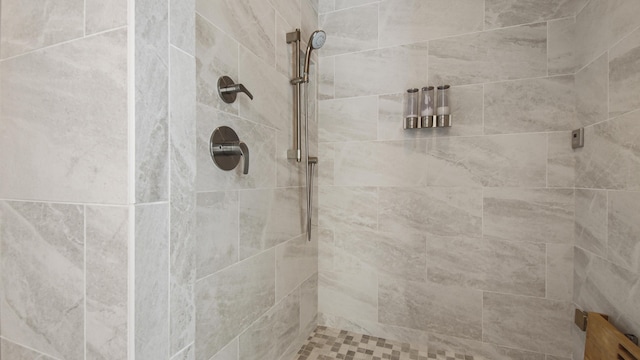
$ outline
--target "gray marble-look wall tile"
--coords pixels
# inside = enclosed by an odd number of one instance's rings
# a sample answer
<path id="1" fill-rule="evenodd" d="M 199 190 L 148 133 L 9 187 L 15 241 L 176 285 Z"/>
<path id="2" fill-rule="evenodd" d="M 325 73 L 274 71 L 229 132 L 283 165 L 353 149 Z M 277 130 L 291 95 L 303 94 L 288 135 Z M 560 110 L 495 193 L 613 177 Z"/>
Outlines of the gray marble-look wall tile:
<path id="1" fill-rule="evenodd" d="M 169 134 L 168 124 L 169 94 L 169 46 L 168 35 L 169 31 L 168 0 L 137 0 L 135 7 L 135 149 L 135 196 L 136 202 L 145 203 L 169 200 L 169 158 L 168 154 Z"/>
<path id="2" fill-rule="evenodd" d="M 378 120 L 378 96 L 361 97 L 321 101 L 319 104 L 319 142 L 326 142 L 353 141 L 362 140 L 375 140 L 377 136 L 376 124 Z"/>
<path id="3" fill-rule="evenodd" d="M 85 2 L 85 23 L 86 35 L 92 34 L 127 25 L 127 0 L 109 0 L 103 1 L 89 0 Z"/>
<path id="4" fill-rule="evenodd" d="M 86 211 L 86 350 L 87 357 L 97 359 L 127 359 L 128 327 L 128 272 L 129 212 L 126 207 L 109 207 L 87 206 Z"/>
<path id="5" fill-rule="evenodd" d="M 484 129 L 487 134 L 536 132 L 570 130 L 579 127 L 576 115 L 574 88 L 574 75 L 568 75 L 546 78 L 522 80 L 488 84 L 485 85 L 484 102 L 485 106 L 484 119 Z"/>
<path id="6" fill-rule="evenodd" d="M 303 233 L 305 220 L 303 213 L 305 199 L 303 188 L 290 188 L 266 189 L 243 191 L 239 193 L 239 247 L 240 259 L 244 259 L 291 239 Z"/>
<path id="7" fill-rule="evenodd" d="M 239 359 L 248 360 L 277 359 L 283 354 L 288 347 L 296 338 L 300 329 L 299 323 L 300 313 L 300 295 L 298 291 L 295 291 L 283 299 L 260 318 L 239 336 Z"/>
<path id="8" fill-rule="evenodd" d="M 319 4 L 318 11 L 320 14 L 332 11 L 334 11 L 335 7 L 335 0 L 319 0 L 318 2 Z"/>
<path id="9" fill-rule="evenodd" d="M 239 241 L 238 196 L 237 192 L 216 192 L 212 193 L 197 193 L 197 213 L 196 248 L 197 278 L 200 279 L 239 261 L 238 251 Z"/>
<path id="10" fill-rule="evenodd" d="M 327 41 L 320 54 L 322 56 L 330 56 L 361 51 L 374 49 L 378 47 L 378 4 L 374 3 L 372 4 L 328 13 L 319 16 L 319 27 L 327 33 Z"/>
<path id="11" fill-rule="evenodd" d="M 304 330 L 311 326 L 314 327 L 317 325 L 318 305 L 318 274 L 315 273 L 303 282 L 300 287 L 300 335 L 306 336 L 310 333 L 303 333 Z"/>
<path id="12" fill-rule="evenodd" d="M 198 281 L 196 285 L 196 360 L 208 360 L 275 304 L 275 249 L 271 249 Z"/>
<path id="13" fill-rule="evenodd" d="M 195 55 L 195 16 L 195 0 L 170 0 L 169 6 L 170 16 L 170 36 L 169 40 L 171 44 L 181 49 L 191 55 Z"/>
<path id="14" fill-rule="evenodd" d="M 542 243 L 573 244 L 574 222 L 574 189 L 484 189 L 483 224 L 484 238 L 489 239 L 511 241 L 520 241 Z"/>
<path id="15" fill-rule="evenodd" d="M 427 263 L 426 239 L 424 235 L 399 233 L 395 234 L 372 231 L 336 231 L 335 240 L 335 252 L 334 267 L 335 271 L 349 272 L 358 271 L 365 273 L 376 272 L 382 275 L 415 281 L 425 281 L 426 277 L 425 271 Z"/>
<path id="16" fill-rule="evenodd" d="M 201 15 L 252 52 L 268 65 L 275 65 L 275 10 L 268 1 L 260 0 L 244 0 L 238 1 L 216 0 L 196 0 L 196 11 Z M 242 80 L 233 79 L 241 82 Z"/>
<path id="17" fill-rule="evenodd" d="M 640 111 L 635 111 L 595 125 L 585 129 L 585 138 L 589 139 L 584 148 L 576 152 L 576 186 L 583 188 L 613 189 L 635 191 L 640 189 L 640 178 L 636 174 L 640 173 L 640 144 L 636 141 L 640 136 Z"/>
<path id="18" fill-rule="evenodd" d="M 403 281 L 396 278 L 390 278 L 380 277 L 378 307 L 380 323 L 402 326 L 410 328 L 431 331 L 437 333 L 471 339 L 480 340 L 482 336 L 482 292 L 463 288 L 446 286 L 430 283 Z"/>
<path id="19" fill-rule="evenodd" d="M 318 262 L 319 271 L 333 271 L 334 267 L 334 255 L 335 251 L 334 232 L 333 230 L 326 228 L 318 228 L 318 251 L 319 255 Z"/>
<path id="20" fill-rule="evenodd" d="M 340 10 L 352 7 L 369 4 L 370 3 L 376 3 L 381 1 L 379 0 L 334 0 L 335 5 L 335 10 Z"/>
<path id="21" fill-rule="evenodd" d="M 301 0 L 270 0 L 278 14 L 286 21 L 291 28 L 287 31 L 291 31 L 296 28 L 300 28 L 301 24 Z"/>
<path id="22" fill-rule="evenodd" d="M 322 313 L 340 316 L 350 319 L 374 322 L 378 322 L 378 278 L 377 274 L 368 272 L 350 272 L 348 273 L 323 271 L 319 273 L 318 287 L 318 311 Z"/>
<path id="23" fill-rule="evenodd" d="M 135 307 L 135 358 L 164 359 L 169 356 L 169 271 L 169 220 L 169 205 L 165 203 L 146 205 L 139 205 L 135 207 L 135 303 L 131 305 Z"/>
<path id="24" fill-rule="evenodd" d="M 398 140 L 418 138 L 427 138 L 437 136 L 460 136 L 483 135 L 483 85 L 472 85 L 470 86 L 458 86 L 450 88 L 450 106 L 452 110 L 454 126 L 446 128 L 433 128 L 405 131 L 402 126 L 403 100 L 403 93 L 383 95 L 379 95 L 378 106 L 378 140 Z"/>
<path id="25" fill-rule="evenodd" d="M 319 28 L 319 18 L 317 10 L 317 6 L 314 7 L 313 1 L 309 1 L 301 0 L 301 35 L 303 41 L 301 45 L 306 48 L 306 42 L 310 37 L 313 32 Z"/>
<path id="26" fill-rule="evenodd" d="M 181 351 L 169 359 L 172 360 L 195 360 L 195 347 L 193 343 L 192 343 Z M 235 358 L 232 360 L 236 360 Z"/>
<path id="27" fill-rule="evenodd" d="M 572 74 L 576 72 L 578 68 L 576 41 L 576 18 L 573 16 L 569 18 L 554 20 L 548 22 L 548 69 L 549 75 L 555 75 Z"/>
<path id="28" fill-rule="evenodd" d="M 335 98 L 395 93 L 427 83 L 428 57 L 428 42 L 414 44 L 335 56 Z"/>
<path id="29" fill-rule="evenodd" d="M 455 351 L 457 353 L 462 353 L 470 355 L 476 358 L 480 358 L 496 360 L 545 360 L 545 354 L 528 351 L 509 348 L 474 340 L 464 339 L 457 337 L 438 334 L 430 334 L 427 342 L 430 349 Z"/>
<path id="30" fill-rule="evenodd" d="M 0 293 L 0 330 L 4 339 L 15 342 L 58 358 L 81 359 L 84 352 L 84 252 L 85 248 L 84 235 L 84 210 L 82 206 L 57 204 L 49 204 L 22 202 L 0 202 L 0 241 L 2 289 Z"/>
<path id="31" fill-rule="evenodd" d="M 318 176 L 318 186 L 328 186 L 334 184 L 334 170 L 335 156 L 334 143 L 319 143 L 318 154 L 319 159 L 321 159 L 321 163 L 317 166 Z"/>
<path id="32" fill-rule="evenodd" d="M 26 3 L 17 0 L 13 1 L 3 1 L 0 13 L 0 57 L 4 59 L 25 53 L 29 51 L 81 37 L 84 35 L 84 2 L 80 0 L 52 0 L 35 3 Z"/>
<path id="33" fill-rule="evenodd" d="M 638 29 L 618 43 L 610 49 L 609 57 L 609 117 L 617 116 L 630 111 L 640 109 L 640 97 L 637 96 L 637 92 L 640 87 L 640 29 Z"/>
<path id="34" fill-rule="evenodd" d="M 546 297 L 550 299 L 572 302 L 573 297 L 573 254 L 574 256 L 573 244 L 547 244 L 547 257 L 546 261 L 547 275 Z"/>
<path id="35" fill-rule="evenodd" d="M 520 243 L 503 241 L 485 240 L 478 238 L 433 236 L 428 238 L 427 245 L 427 273 L 429 281 L 443 285 L 451 285 L 466 288 L 540 297 L 545 297 L 545 244 Z"/>
<path id="36" fill-rule="evenodd" d="M 293 138 L 295 135 L 291 128 L 283 131 L 276 131 L 276 137 L 277 187 L 288 187 L 305 186 L 305 173 L 306 169 L 304 165 L 304 161 L 298 162 L 294 159 L 288 159 L 288 151 L 293 149 Z M 320 155 L 317 151 L 312 148 L 318 141 L 311 138 L 311 129 L 310 132 L 310 144 L 309 152 L 312 156 L 317 155 L 321 164 L 316 165 L 314 176 L 314 184 L 317 184 L 316 179 L 318 172 L 326 170 L 328 165 L 327 158 Z M 302 153 L 305 151 L 303 144 Z"/>
<path id="37" fill-rule="evenodd" d="M 636 272 L 640 274 L 640 193 L 634 192 L 621 192 L 613 191 L 608 193 L 608 237 L 607 258 L 614 263 Z"/>
<path id="38" fill-rule="evenodd" d="M 521 134 L 521 135 L 469 137 L 433 138 L 427 144 L 427 184 L 434 186 L 465 186 L 478 187 L 485 186 L 494 187 L 498 186 L 525 187 L 546 187 L 547 145 L 547 134 Z"/>
<path id="39" fill-rule="evenodd" d="M 214 108 L 233 114 L 238 114 L 238 101 L 232 104 L 228 104 L 223 101 L 218 94 L 217 89 L 217 82 L 220 77 L 226 75 L 238 82 L 239 44 L 212 24 L 206 19 L 197 13 L 195 17 L 196 47 L 196 71 L 197 99 L 198 103 L 207 105 Z"/>
<path id="40" fill-rule="evenodd" d="M 376 210 L 378 203 L 378 192 L 376 187 L 350 187 L 320 186 L 319 191 L 318 206 L 319 226 L 332 229 L 336 228 L 345 229 L 369 229 L 374 230 L 377 226 L 377 217 Z"/>
<path id="41" fill-rule="evenodd" d="M 236 337 L 228 344 L 221 350 L 213 356 L 210 360 L 238 360 L 238 349 L 239 351 L 238 337 Z"/>
<path id="42" fill-rule="evenodd" d="M 196 187 L 198 191 L 215 191 L 254 188 L 271 188 L 276 186 L 276 131 L 271 128 L 248 121 L 227 113 L 217 111 L 204 105 L 199 105 L 197 115 L 197 183 Z M 242 174 L 242 163 L 232 171 L 224 171 L 218 168 L 211 159 L 209 145 L 211 133 L 219 126 L 228 126 L 233 128 L 241 140 L 247 144 L 251 155 L 249 174 Z"/>
<path id="43" fill-rule="evenodd" d="M 606 120 L 608 116 L 608 57 L 606 53 L 576 73 L 575 77 L 576 97 L 576 113 L 578 120 L 582 126 L 588 126 Z"/>
<path id="44" fill-rule="evenodd" d="M 171 202 L 170 215 L 170 259 L 171 286 L 170 303 L 171 341 L 170 354 L 175 354 L 194 341 L 195 331 L 194 287 L 196 276 L 196 198 L 195 191 L 196 169 L 196 95 L 195 74 L 195 58 L 172 46 L 170 50 L 170 122 L 169 126 L 170 136 L 170 198 Z"/>
<path id="45" fill-rule="evenodd" d="M 276 247 L 276 301 L 280 300 L 292 292 L 313 274 L 318 272 L 318 241 L 308 242 L 306 234 L 294 238 Z"/>
<path id="46" fill-rule="evenodd" d="M 608 46 L 609 31 L 608 12 L 608 0 L 591 0 L 586 5 L 576 16 L 576 34 L 580 34 L 576 38 L 577 57 L 576 57 L 578 69 L 588 64 L 607 50 Z"/>
<path id="47" fill-rule="evenodd" d="M 410 232 L 430 235 L 451 236 L 461 235 L 478 236 L 482 234 L 482 190 L 466 188 L 430 188 L 380 188 L 380 197 L 378 209 L 379 225 L 379 231 L 395 233 L 405 233 Z"/>
<path id="48" fill-rule="evenodd" d="M 243 94 L 238 94 L 239 115 L 245 119 L 280 130 L 290 132 L 292 121 L 292 105 L 293 101 L 292 88 L 288 77 L 283 75 L 274 68 L 265 64 L 244 48 L 240 48 L 239 77 L 236 81 L 244 84 L 254 96 L 253 100 Z"/>
<path id="49" fill-rule="evenodd" d="M 547 76 L 547 28 L 546 23 L 539 23 L 486 32 L 477 33 L 430 41 L 429 46 L 429 82 L 433 84 L 449 84 L 454 85 L 471 84 L 504 80 Z"/>
<path id="50" fill-rule="evenodd" d="M 46 355 L 23 347 L 3 338 L 0 341 L 0 359 L 30 360 L 57 360 L 52 357 Z"/>
<path id="51" fill-rule="evenodd" d="M 571 319 L 573 311 L 573 305 L 569 302 L 485 292 L 483 296 L 483 332 L 482 337 L 483 341 L 514 348 L 549 354 L 556 354 L 562 356 L 571 356 L 571 348 L 570 327 L 573 326 Z"/>
<path id="52" fill-rule="evenodd" d="M 483 27 L 484 10 L 482 2 L 471 0 L 456 0 L 452 1 L 434 0 L 423 1 L 419 0 L 383 0 L 379 2 L 380 12 L 379 19 L 380 47 L 384 47 L 418 42 L 446 37 L 454 35 L 481 31 Z"/>
<path id="53" fill-rule="evenodd" d="M 608 219 L 607 215 L 608 201 L 608 196 L 606 191 L 585 189 L 575 189 L 575 219 L 574 236 L 576 245 L 597 255 L 606 256 L 607 247 Z"/>
<path id="54" fill-rule="evenodd" d="M 426 183 L 428 166 L 424 166 L 426 154 L 426 141 L 421 139 L 416 140 L 396 141 L 356 142 L 335 143 L 334 147 L 335 151 L 334 168 L 334 184 L 342 186 L 415 186 Z"/>
<path id="55" fill-rule="evenodd" d="M 597 256 L 576 247 L 575 251 L 574 286 L 574 303 L 583 310 L 597 312 L 609 315 L 609 320 L 623 331 L 632 333 L 640 331 L 640 317 L 636 311 L 639 281 L 637 274 Z"/>
<path id="56" fill-rule="evenodd" d="M 575 184 L 575 174 L 576 158 L 570 142 L 572 134 L 569 130 L 564 132 L 558 132 L 548 133 L 547 168 L 547 187 L 573 188 Z"/>
<path id="57" fill-rule="evenodd" d="M 335 96 L 334 74 L 335 72 L 335 57 L 320 57 L 319 60 L 318 72 L 319 82 L 319 87 L 318 100 L 324 100 L 333 99 Z"/>
<path id="58" fill-rule="evenodd" d="M 125 204 L 127 200 L 127 176 L 128 170 L 127 145 L 127 29 L 121 29 L 39 51 L 0 63 L 0 133 L 4 134 L 0 146 L 0 178 L 0 198 L 39 199 L 37 200 Z M 105 129 L 109 130 L 109 136 L 105 136 Z"/>
<path id="59" fill-rule="evenodd" d="M 618 42 L 623 38 L 640 26 L 640 19 L 634 15 L 640 12 L 640 3 L 633 0 L 614 0 L 612 1 L 604 1 L 608 6 L 607 10 L 608 12 L 607 17 L 609 22 L 608 26 L 609 34 L 609 48 Z"/>
<path id="60" fill-rule="evenodd" d="M 586 4 L 587 0 L 487 0 L 485 4 L 485 29 L 489 29 L 524 24 L 573 16 Z"/>

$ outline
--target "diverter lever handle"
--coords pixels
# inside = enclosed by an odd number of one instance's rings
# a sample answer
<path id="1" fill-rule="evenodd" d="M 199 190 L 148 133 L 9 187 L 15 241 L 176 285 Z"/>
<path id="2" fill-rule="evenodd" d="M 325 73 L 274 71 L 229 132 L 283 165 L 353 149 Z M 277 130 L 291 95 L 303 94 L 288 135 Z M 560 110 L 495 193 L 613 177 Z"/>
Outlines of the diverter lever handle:
<path id="1" fill-rule="evenodd" d="M 237 97 L 237 93 L 241 92 L 246 94 L 253 101 L 253 96 L 249 90 L 242 84 L 236 84 L 230 77 L 226 76 L 221 76 L 218 80 L 217 86 L 219 95 L 225 103 L 234 103 Z"/>

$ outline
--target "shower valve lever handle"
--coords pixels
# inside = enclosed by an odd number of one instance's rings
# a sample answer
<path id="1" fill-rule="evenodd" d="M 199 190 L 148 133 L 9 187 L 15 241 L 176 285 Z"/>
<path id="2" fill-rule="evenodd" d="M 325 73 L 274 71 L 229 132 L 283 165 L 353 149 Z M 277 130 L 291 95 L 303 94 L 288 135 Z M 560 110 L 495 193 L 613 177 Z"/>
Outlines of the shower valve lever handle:
<path id="1" fill-rule="evenodd" d="M 218 79 L 218 93 L 219 95 L 225 103 L 234 103 L 237 97 L 237 93 L 241 92 L 246 94 L 253 101 L 253 96 L 249 90 L 242 84 L 236 84 L 229 76 L 223 76 Z"/>

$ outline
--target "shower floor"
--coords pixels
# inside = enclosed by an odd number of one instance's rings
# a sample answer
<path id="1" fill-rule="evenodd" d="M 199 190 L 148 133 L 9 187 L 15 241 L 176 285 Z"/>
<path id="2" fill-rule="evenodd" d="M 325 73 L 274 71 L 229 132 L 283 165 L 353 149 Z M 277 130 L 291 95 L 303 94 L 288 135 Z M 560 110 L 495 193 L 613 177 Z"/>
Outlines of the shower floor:
<path id="1" fill-rule="evenodd" d="M 458 354 L 446 351 L 425 351 L 412 348 L 409 344 L 385 339 L 322 326 L 318 326 L 303 345 L 294 360 L 331 360 L 335 359 L 350 360 L 436 360 L 474 360 L 473 356 Z"/>

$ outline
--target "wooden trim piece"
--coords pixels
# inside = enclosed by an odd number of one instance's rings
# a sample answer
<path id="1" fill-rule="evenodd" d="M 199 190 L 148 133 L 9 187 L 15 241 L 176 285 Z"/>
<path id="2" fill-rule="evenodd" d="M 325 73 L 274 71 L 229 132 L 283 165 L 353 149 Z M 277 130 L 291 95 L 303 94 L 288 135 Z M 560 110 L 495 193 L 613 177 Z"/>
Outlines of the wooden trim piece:
<path id="1" fill-rule="evenodd" d="M 585 360 L 640 360 L 640 348 L 632 342 L 621 332 L 610 323 L 603 315 L 596 313 L 588 313 L 587 332 L 585 350 Z"/>

